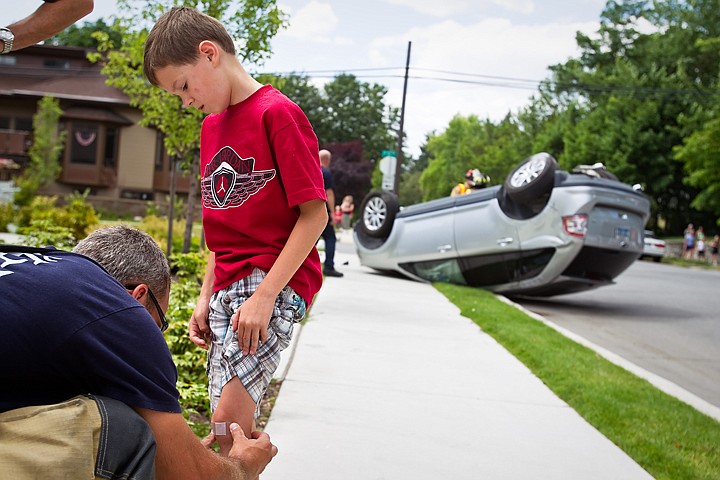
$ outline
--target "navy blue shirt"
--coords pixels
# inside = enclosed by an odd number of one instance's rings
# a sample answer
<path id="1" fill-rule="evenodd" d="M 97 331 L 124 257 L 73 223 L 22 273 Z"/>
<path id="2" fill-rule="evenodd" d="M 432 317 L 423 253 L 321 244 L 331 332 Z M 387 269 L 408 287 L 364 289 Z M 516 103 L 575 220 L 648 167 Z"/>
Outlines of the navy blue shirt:
<path id="1" fill-rule="evenodd" d="M 80 394 L 97 394 L 119 400 L 130 406 L 168 412 L 181 412 L 176 386 L 177 371 L 162 333 L 148 311 L 128 293 L 121 284 L 90 258 L 68 252 L 53 250 L 41 254 L 0 252 L 0 406 L 0 412 L 26 406 L 58 403 Z"/>

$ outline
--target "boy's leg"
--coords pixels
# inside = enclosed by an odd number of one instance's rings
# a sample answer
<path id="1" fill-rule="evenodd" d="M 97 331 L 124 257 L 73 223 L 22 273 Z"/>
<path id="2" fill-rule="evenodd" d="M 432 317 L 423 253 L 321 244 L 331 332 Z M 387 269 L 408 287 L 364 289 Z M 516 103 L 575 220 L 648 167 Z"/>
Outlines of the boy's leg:
<path id="1" fill-rule="evenodd" d="M 227 428 L 232 421 L 238 423 L 248 437 L 254 429 L 254 415 L 274 372 L 279 364 L 281 351 L 289 345 L 295 321 L 299 321 L 305 315 L 305 303 L 290 287 L 286 287 L 277 298 L 268 329 L 267 341 L 261 343 L 255 355 L 243 355 L 237 340 L 237 335 L 230 327 L 230 317 L 255 290 L 266 274 L 256 268 L 251 275 L 219 292 L 211 299 L 209 323 L 214 334 L 208 356 L 208 370 L 210 399 L 213 412 L 213 423 L 220 422 L 226 423 Z M 230 441 L 225 448 L 221 436 L 216 434 L 222 453 L 226 454 L 230 447 Z"/>
<path id="2" fill-rule="evenodd" d="M 229 431 L 229 425 L 234 422 L 239 424 L 243 430 L 246 436 L 250 437 L 251 433 L 255 430 L 254 414 L 256 409 L 256 403 L 247 391 L 240 381 L 238 377 L 233 377 L 229 382 L 225 384 L 222 390 L 218 404 L 212 416 L 213 425 L 217 422 L 226 424 L 226 435 L 218 435 L 218 429 L 216 429 L 216 438 L 222 455 L 227 455 L 232 445 L 232 437 Z"/>

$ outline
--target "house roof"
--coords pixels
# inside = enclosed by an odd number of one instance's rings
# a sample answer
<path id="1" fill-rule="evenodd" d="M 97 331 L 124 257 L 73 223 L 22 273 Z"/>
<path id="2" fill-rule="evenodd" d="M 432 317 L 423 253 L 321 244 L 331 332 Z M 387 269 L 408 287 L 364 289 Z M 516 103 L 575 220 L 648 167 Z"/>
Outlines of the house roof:
<path id="1" fill-rule="evenodd" d="M 62 99 L 84 101 L 118 105 L 129 105 L 129 99 L 123 92 L 106 84 L 106 77 L 101 73 L 99 65 L 90 63 L 86 58 L 87 50 L 80 48 L 38 45 L 12 53 L 15 63 L 0 63 L 0 97 L 41 97 L 49 95 Z"/>
<path id="2" fill-rule="evenodd" d="M 70 107 L 64 110 L 63 111 L 62 117 L 67 119 L 82 120 L 105 122 L 121 125 L 131 125 L 134 123 L 125 117 L 110 110 L 101 108 Z"/>

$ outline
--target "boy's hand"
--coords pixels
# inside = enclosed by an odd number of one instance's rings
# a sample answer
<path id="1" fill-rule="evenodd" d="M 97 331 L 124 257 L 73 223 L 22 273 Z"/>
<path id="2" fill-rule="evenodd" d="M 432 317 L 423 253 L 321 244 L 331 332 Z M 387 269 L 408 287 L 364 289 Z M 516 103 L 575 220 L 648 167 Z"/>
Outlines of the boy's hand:
<path id="1" fill-rule="evenodd" d="M 239 342 L 243 355 L 254 355 L 257 351 L 260 342 L 267 342 L 267 330 L 274 306 L 274 297 L 268 300 L 258 296 L 254 295 L 247 299 L 233 315 L 231 320 L 233 330 L 237 332 Z"/>
<path id="2" fill-rule="evenodd" d="M 209 308 L 209 302 L 199 300 L 191 316 L 189 323 L 189 336 L 192 342 L 198 346 L 206 350 L 210 347 L 208 343 L 211 337 L 211 331 L 208 324 Z"/>

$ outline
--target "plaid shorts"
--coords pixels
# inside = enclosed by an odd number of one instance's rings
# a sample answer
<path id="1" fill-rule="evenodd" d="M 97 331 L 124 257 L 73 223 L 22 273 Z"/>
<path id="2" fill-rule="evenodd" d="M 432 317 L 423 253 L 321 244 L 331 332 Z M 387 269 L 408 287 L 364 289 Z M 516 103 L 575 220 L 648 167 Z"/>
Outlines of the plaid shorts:
<path id="1" fill-rule="evenodd" d="M 208 354 L 207 372 L 209 380 L 209 390 L 211 409 L 215 410 L 218 404 L 223 386 L 236 375 L 258 406 L 280 362 L 280 354 L 289 344 L 292 337 L 294 323 L 302 320 L 306 312 L 305 300 L 287 285 L 276 298 L 267 333 L 267 340 L 259 345 L 255 355 L 243 355 L 238 340 L 237 333 L 232 330 L 231 317 L 237 310 L 256 290 L 266 273 L 256 268 L 249 276 L 234 283 L 214 294 L 210 301 L 209 325 L 212 331 L 212 340 Z"/>

